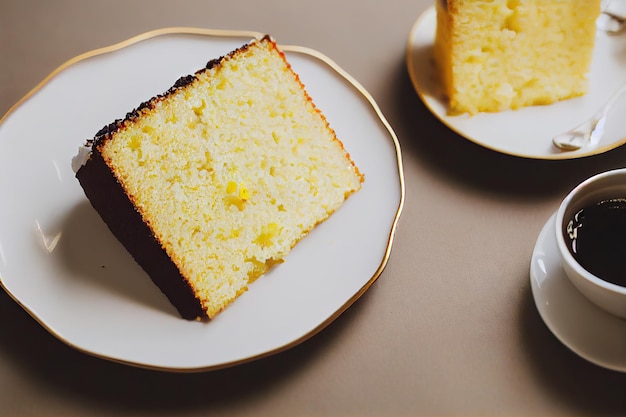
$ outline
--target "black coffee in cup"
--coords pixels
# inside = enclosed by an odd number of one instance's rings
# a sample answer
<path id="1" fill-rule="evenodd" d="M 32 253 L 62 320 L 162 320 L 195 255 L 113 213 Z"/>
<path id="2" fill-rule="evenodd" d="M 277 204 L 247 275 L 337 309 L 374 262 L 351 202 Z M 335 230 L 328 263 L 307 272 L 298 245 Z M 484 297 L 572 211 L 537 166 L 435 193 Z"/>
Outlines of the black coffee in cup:
<path id="1" fill-rule="evenodd" d="M 588 205 L 577 211 L 567 223 L 564 230 L 564 236 L 571 254 L 583 268 L 605 281 L 621 286 L 626 287 L 626 198 L 613 198 L 604 200 Z"/>

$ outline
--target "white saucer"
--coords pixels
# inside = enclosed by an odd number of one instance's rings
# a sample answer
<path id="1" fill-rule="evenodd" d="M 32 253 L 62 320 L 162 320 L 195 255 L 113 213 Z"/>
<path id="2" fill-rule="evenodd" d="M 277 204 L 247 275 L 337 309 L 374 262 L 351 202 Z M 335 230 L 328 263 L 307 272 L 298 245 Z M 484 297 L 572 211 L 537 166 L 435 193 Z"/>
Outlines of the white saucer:
<path id="1" fill-rule="evenodd" d="M 555 214 L 548 221 L 539 235 L 532 257 L 530 268 L 530 279 L 533 296 L 540 315 L 547 326 L 558 339 L 575 353 L 594 364 L 617 371 L 626 372 L 626 321 L 604 312 L 586 299 L 570 282 L 561 266 L 553 230 Z"/>
<path id="2" fill-rule="evenodd" d="M 626 132 L 620 116 L 626 114 L 626 99 L 618 101 L 610 113 L 605 126 L 605 134 L 596 147 L 572 152 L 560 151 L 550 143 L 553 136 L 576 126 L 593 115 L 626 80 L 626 36 L 612 36 L 600 31 L 597 34 L 590 80 L 590 89 L 587 95 L 545 106 L 533 106 L 511 111 L 495 113 L 483 113 L 472 116 L 467 115 L 447 116 L 447 103 L 436 79 L 432 56 L 436 23 L 435 7 L 430 7 L 418 19 L 411 30 L 407 45 L 407 67 L 413 86 L 428 109 L 445 125 L 468 140 L 495 151 L 520 157 L 536 159 L 570 159 L 602 153 L 626 143 Z"/>

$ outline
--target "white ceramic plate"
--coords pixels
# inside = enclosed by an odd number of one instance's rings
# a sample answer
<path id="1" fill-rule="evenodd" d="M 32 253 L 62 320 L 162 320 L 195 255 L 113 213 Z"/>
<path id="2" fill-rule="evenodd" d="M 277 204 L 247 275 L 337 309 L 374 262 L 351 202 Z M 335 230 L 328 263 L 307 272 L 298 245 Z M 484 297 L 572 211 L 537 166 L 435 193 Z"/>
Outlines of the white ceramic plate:
<path id="1" fill-rule="evenodd" d="M 554 233 L 555 214 L 553 215 L 539 234 L 532 256 L 530 268 L 530 280 L 535 303 L 540 314 L 547 326 L 560 341 L 577 354 L 591 362 L 603 367 L 626 373 L 626 321 L 601 310 L 585 298 L 568 279 L 561 265 Z"/>
<path id="2" fill-rule="evenodd" d="M 594 52 L 589 91 L 587 95 L 546 106 L 535 106 L 496 113 L 483 113 L 472 116 L 467 115 L 447 116 L 447 105 L 441 88 L 436 80 L 432 54 L 436 24 L 436 11 L 432 6 L 420 16 L 411 30 L 407 46 L 407 61 L 408 71 L 414 87 L 427 108 L 449 128 L 469 140 L 495 151 L 526 158 L 541 159 L 570 159 L 601 153 L 626 143 L 626 125 L 622 122 L 626 111 L 626 98 L 617 102 L 611 112 L 605 126 L 607 132 L 597 146 L 572 152 L 562 152 L 552 145 L 551 138 L 557 134 L 575 127 L 593 115 L 626 80 L 626 36 L 612 36 L 598 30 Z"/>
<path id="3" fill-rule="evenodd" d="M 400 151 L 397 139 L 369 94 L 353 79 L 323 54 L 301 47 L 283 46 L 287 58 L 366 177 L 361 191 L 350 197 L 343 207 L 298 244 L 283 263 L 263 277 L 221 314 L 209 322 L 184 321 L 108 230 L 88 202 L 71 169 L 71 159 L 85 139 L 92 137 L 101 127 L 172 85 L 179 77 L 203 67 L 208 60 L 223 55 L 262 34 L 175 28 L 146 33 L 117 45 L 84 54 L 64 64 L 8 112 L 0 122 L 0 274 L 2 287 L 30 314 L 59 339 L 80 350 L 96 356 L 137 366 L 176 371 L 205 370 L 237 364 L 289 348 L 318 332 L 352 304 L 380 275 L 388 259 L 395 228 L 405 197 Z"/>

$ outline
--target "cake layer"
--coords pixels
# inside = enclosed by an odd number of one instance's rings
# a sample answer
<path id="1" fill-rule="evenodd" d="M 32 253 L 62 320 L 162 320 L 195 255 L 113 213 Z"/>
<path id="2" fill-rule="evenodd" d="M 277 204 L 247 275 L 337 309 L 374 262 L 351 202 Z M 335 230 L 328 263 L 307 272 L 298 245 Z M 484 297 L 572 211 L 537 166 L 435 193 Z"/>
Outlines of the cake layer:
<path id="1" fill-rule="evenodd" d="M 338 209 L 349 195 L 359 189 L 363 178 L 325 118 L 312 102 L 299 79 L 271 38 L 266 36 L 207 64 L 206 68 L 182 78 L 167 92 L 144 103 L 125 117 L 103 129 L 93 140 L 91 156 L 76 174 L 89 199 L 113 232 L 185 318 L 213 317 L 247 289 L 248 285 L 275 264 L 282 262 L 293 246 L 312 229 Z"/>

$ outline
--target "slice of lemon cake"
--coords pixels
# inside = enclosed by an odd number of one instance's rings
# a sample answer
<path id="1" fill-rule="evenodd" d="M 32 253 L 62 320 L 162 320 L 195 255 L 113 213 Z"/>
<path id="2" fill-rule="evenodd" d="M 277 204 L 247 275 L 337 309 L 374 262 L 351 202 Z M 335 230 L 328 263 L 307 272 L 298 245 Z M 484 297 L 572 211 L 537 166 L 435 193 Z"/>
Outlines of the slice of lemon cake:
<path id="1" fill-rule="evenodd" d="M 590 71 L 596 31 L 595 22 L 600 13 L 600 0 L 436 0 L 437 26 L 435 36 L 434 57 L 449 104 L 449 114 L 494 112 L 526 106 L 547 104 L 585 94 L 589 87 L 588 75 Z"/>
<path id="2" fill-rule="evenodd" d="M 282 262 L 296 243 L 339 208 L 350 194 L 360 189 L 363 177 L 323 115 L 314 104 L 274 41 L 268 36 L 251 42 L 223 57 L 210 61 L 204 69 L 182 78 L 168 91 L 142 104 L 124 118 L 105 127 L 83 147 L 73 162 L 77 177 L 87 197 L 115 235 L 186 319 L 213 317 L 247 289 L 248 285 L 275 264 Z"/>

